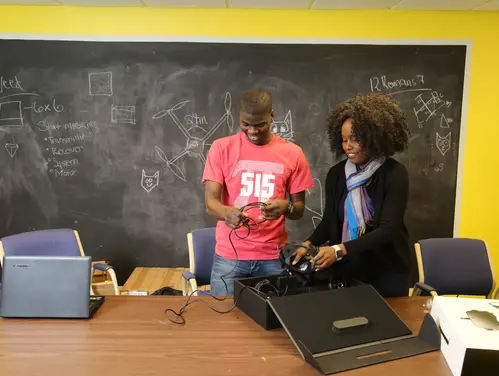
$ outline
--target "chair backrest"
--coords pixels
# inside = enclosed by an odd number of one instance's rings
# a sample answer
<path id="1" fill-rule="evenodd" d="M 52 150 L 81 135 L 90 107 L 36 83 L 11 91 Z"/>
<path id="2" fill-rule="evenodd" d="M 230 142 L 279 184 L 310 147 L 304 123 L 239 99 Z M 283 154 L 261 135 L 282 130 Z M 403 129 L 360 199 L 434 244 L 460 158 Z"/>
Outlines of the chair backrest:
<path id="1" fill-rule="evenodd" d="M 210 284 L 211 271 L 215 252 L 216 240 L 216 227 L 211 227 L 209 228 L 197 229 L 187 235 L 189 252 L 190 270 L 195 276 L 198 286 L 201 286 Z"/>
<path id="2" fill-rule="evenodd" d="M 415 244 L 415 248 L 419 273 L 419 281 L 433 287 L 439 295 L 483 295 L 491 297 L 495 286 L 494 273 L 491 258 L 486 245 L 482 240 L 463 238 L 436 238 L 422 240 Z"/>
<path id="3" fill-rule="evenodd" d="M 9 236 L 0 239 L 0 261 L 3 265 L 3 255 L 32 256 L 84 256 L 84 252 L 81 243 L 78 232 L 72 229 L 49 229 L 22 233 Z"/>

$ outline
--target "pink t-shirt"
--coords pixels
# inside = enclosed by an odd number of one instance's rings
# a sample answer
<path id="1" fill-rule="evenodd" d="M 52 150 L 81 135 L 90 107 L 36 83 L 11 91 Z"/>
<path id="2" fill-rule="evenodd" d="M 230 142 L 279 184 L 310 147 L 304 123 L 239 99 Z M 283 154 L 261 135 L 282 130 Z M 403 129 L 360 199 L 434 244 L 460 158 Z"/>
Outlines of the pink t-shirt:
<path id="1" fill-rule="evenodd" d="M 208 153 L 202 181 L 213 181 L 223 185 L 222 204 L 239 208 L 251 202 L 264 202 L 271 199 L 286 199 L 286 192 L 292 194 L 300 192 L 313 187 L 313 179 L 305 156 L 301 148 L 295 144 L 275 135 L 267 145 L 259 146 L 251 143 L 242 131 L 234 135 L 215 140 Z M 247 237 L 247 230 L 244 226 L 235 231 L 245 239 L 241 239 L 233 233 L 231 238 L 240 260 L 266 260 L 278 258 L 278 248 L 287 242 L 288 236 L 285 227 L 285 218 L 282 216 L 276 220 L 268 220 L 258 225 L 258 229 L 253 229 Z M 220 256 L 230 259 L 237 259 L 229 240 L 230 227 L 222 220 L 217 223 L 216 236 L 216 251 Z M 249 216 L 260 222 L 262 214 L 259 208 L 246 209 Z"/>

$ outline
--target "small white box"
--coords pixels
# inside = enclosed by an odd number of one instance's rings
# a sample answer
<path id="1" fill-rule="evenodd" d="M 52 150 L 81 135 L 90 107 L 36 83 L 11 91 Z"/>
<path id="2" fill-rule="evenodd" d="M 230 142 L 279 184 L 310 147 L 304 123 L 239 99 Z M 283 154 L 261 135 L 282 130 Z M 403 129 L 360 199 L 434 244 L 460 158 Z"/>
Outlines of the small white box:
<path id="1" fill-rule="evenodd" d="M 473 310 L 479 316 L 499 321 L 499 300 L 464 298 L 459 298 L 436 296 L 433 300 L 431 315 L 435 321 L 441 333 L 441 350 L 454 376 L 483 375 L 499 375 L 499 330 L 488 330 L 479 326 L 470 319 L 469 315 L 476 317 L 473 313 L 467 313 Z"/>

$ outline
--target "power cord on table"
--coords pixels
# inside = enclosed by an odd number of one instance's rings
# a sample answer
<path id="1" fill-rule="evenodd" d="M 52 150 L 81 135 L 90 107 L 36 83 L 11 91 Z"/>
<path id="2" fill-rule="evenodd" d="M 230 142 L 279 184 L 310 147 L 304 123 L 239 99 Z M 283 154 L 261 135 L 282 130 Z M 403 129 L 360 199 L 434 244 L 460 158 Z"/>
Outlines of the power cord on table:
<path id="1" fill-rule="evenodd" d="M 226 296 L 220 298 L 211 294 L 207 294 L 218 301 L 223 301 L 227 298 L 228 290 L 227 282 L 223 279 L 232 273 L 237 267 L 239 260 L 237 251 L 232 240 L 232 235 L 234 234 L 241 239 L 247 238 L 252 231 L 256 231 L 261 223 L 265 222 L 266 220 L 257 221 L 249 217 L 241 223 L 240 227 L 232 229 L 229 234 L 229 241 L 234 251 L 236 258 L 236 262 L 232 270 L 228 273 L 220 277 L 226 288 Z M 260 293 L 259 288 L 258 290 L 254 287 L 245 285 L 240 291 L 231 308 L 225 311 L 218 310 L 205 301 L 203 300 L 195 300 L 191 301 L 193 294 L 201 290 L 197 289 L 190 293 L 184 306 L 177 312 L 170 308 L 166 309 L 164 313 L 166 318 L 173 323 L 181 325 L 186 324 L 183 315 L 189 305 L 197 302 L 201 302 L 205 304 L 216 313 L 223 314 L 229 313 L 235 308 L 244 289 L 248 288 L 256 291 Z M 264 202 L 254 202 L 243 206 L 239 209 L 241 212 L 252 209 L 259 208 L 266 205 Z M 237 231 L 239 228 L 244 228 L 248 231 L 245 237 L 240 236 Z M 176 316 L 178 320 L 172 320 L 166 313 L 171 312 Z"/>

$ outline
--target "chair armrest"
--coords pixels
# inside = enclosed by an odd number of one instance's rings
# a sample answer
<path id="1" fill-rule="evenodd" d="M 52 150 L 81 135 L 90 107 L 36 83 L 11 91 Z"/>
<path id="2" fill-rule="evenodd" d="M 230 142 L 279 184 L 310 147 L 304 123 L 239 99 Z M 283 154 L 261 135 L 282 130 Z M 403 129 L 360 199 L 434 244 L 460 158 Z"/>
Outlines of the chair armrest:
<path id="1" fill-rule="evenodd" d="M 120 295 L 121 294 L 117 279 L 116 274 L 113 267 L 110 265 L 103 263 L 94 263 L 92 266 L 94 270 L 97 270 L 107 274 L 111 279 L 111 281 L 113 285 L 114 294 L 116 295 Z"/>
<path id="2" fill-rule="evenodd" d="M 188 296 L 191 292 L 195 296 L 199 295 L 198 294 L 197 289 L 198 289 L 197 284 L 197 282 L 195 278 L 195 275 L 189 271 L 184 271 L 186 272 L 182 272 L 182 292 L 184 296 Z"/>
<path id="3" fill-rule="evenodd" d="M 186 281 L 190 281 L 191 279 L 195 279 L 195 275 L 189 271 L 184 271 L 186 272 L 182 272 L 182 276 Z"/>
<path id="4" fill-rule="evenodd" d="M 428 285 L 423 283 L 417 282 L 415 285 L 416 287 L 425 292 L 429 293 L 436 292 L 436 290 L 432 287 Z"/>
<path id="5" fill-rule="evenodd" d="M 93 269 L 98 270 L 103 272 L 107 272 L 108 270 L 113 269 L 113 267 L 107 264 L 101 263 L 95 263 L 97 264 L 93 264 Z"/>
<path id="6" fill-rule="evenodd" d="M 426 284 L 418 282 L 417 281 L 412 292 L 411 296 L 420 296 L 422 292 L 424 292 L 432 296 L 438 296 L 438 294 L 436 290 L 432 287 Z"/>

